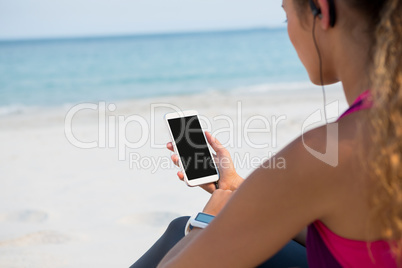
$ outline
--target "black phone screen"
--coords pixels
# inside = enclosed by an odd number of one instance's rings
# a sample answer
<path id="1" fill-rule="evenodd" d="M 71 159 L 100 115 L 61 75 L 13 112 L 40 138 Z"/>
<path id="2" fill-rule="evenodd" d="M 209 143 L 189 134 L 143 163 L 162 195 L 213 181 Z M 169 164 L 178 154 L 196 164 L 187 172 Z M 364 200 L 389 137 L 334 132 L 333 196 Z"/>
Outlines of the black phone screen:
<path id="1" fill-rule="evenodd" d="M 199 121 L 197 116 L 189 116 L 180 118 L 168 119 L 168 123 L 170 127 L 181 160 L 188 179 L 189 180 L 205 177 L 213 175 L 217 175 L 217 171 L 211 155 Z"/>

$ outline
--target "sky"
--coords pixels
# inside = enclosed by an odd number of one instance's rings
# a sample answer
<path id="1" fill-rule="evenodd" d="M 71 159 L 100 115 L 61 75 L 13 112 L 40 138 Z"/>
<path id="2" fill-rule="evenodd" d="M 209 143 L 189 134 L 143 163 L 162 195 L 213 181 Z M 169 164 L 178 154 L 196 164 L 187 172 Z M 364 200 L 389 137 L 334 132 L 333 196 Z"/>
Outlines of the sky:
<path id="1" fill-rule="evenodd" d="M 186 32 L 212 30 L 221 30 L 284 26 L 285 15 L 281 7 L 282 0 L 0 0 L 0 40 L 15 39 L 77 37 L 119 35 L 176 32 Z"/>

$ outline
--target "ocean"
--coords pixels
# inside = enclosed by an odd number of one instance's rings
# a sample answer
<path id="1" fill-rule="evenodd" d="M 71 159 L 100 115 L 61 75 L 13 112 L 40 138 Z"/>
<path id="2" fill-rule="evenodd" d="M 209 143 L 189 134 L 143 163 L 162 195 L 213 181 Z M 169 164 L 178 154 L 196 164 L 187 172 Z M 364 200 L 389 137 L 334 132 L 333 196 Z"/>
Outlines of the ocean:
<path id="1" fill-rule="evenodd" d="M 18 113 L 32 107 L 49 107 L 73 104 L 83 102 L 114 101 L 170 95 L 197 94 L 207 91 L 221 91 L 241 90 L 245 91 L 249 88 L 263 85 L 269 89 L 280 85 L 281 89 L 309 82 L 307 74 L 288 38 L 285 28 L 230 31 L 170 34 L 72 39 L 5 41 L 0 41 L 0 115 Z"/>

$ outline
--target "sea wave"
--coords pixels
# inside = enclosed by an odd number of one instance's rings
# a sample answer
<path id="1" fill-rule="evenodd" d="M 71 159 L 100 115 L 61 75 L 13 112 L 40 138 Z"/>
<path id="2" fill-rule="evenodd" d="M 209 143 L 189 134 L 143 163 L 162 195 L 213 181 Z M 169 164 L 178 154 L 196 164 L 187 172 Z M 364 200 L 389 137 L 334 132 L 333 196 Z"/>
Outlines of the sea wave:
<path id="1" fill-rule="evenodd" d="M 311 90 L 316 90 L 321 88 L 321 86 L 317 86 L 313 84 L 309 81 L 301 81 L 297 82 L 290 82 L 268 83 L 241 87 L 237 87 L 231 91 L 234 93 L 263 93 L 283 91 L 288 91 Z M 339 89 L 342 85 L 338 83 L 333 85 L 325 86 L 325 89 L 328 90 Z"/>
<path id="2" fill-rule="evenodd" d="M 293 92 L 316 92 L 317 90 L 321 90 L 321 87 L 313 85 L 310 81 L 301 81 L 299 82 L 293 82 L 271 83 L 259 84 L 246 86 L 234 87 L 225 89 L 217 88 L 207 88 L 202 92 L 197 92 L 182 94 L 184 93 L 176 93 L 142 97 L 114 100 L 110 99 L 88 100 L 89 103 L 95 103 L 99 101 L 112 102 L 122 102 L 129 101 L 134 99 L 138 100 L 142 100 L 145 102 L 151 102 L 155 99 L 159 99 L 163 96 L 168 96 L 172 97 L 179 96 L 202 96 L 206 94 L 228 94 L 232 95 L 255 94 L 293 94 Z M 42 106 L 31 106 L 19 104 L 13 104 L 0 106 L 0 116 L 17 115 L 25 114 L 35 112 L 50 108 L 60 108 L 64 110 L 68 110 L 74 105 L 85 102 L 84 100 L 76 103 L 71 102 L 67 102 L 60 105 Z M 339 90 L 342 84 L 338 83 L 330 86 L 325 86 L 325 91 Z"/>
<path id="3" fill-rule="evenodd" d="M 27 106 L 17 104 L 14 104 L 10 105 L 0 106 L 0 116 L 13 115 L 24 114 L 29 112 L 33 110 L 31 109 L 35 109 L 35 108 Z"/>

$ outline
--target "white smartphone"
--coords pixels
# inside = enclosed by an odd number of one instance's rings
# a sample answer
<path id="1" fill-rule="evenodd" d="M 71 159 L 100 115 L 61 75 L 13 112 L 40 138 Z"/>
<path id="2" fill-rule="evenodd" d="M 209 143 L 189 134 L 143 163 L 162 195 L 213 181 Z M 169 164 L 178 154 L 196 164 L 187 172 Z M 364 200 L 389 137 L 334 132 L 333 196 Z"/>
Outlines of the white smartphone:
<path id="1" fill-rule="evenodd" d="M 185 111 L 181 112 L 171 113 L 164 115 L 169 129 L 175 151 L 179 158 L 179 162 L 184 174 L 184 181 L 190 186 L 195 186 L 218 181 L 219 177 L 219 173 L 213 156 L 206 139 L 204 131 L 203 131 L 196 111 Z"/>

